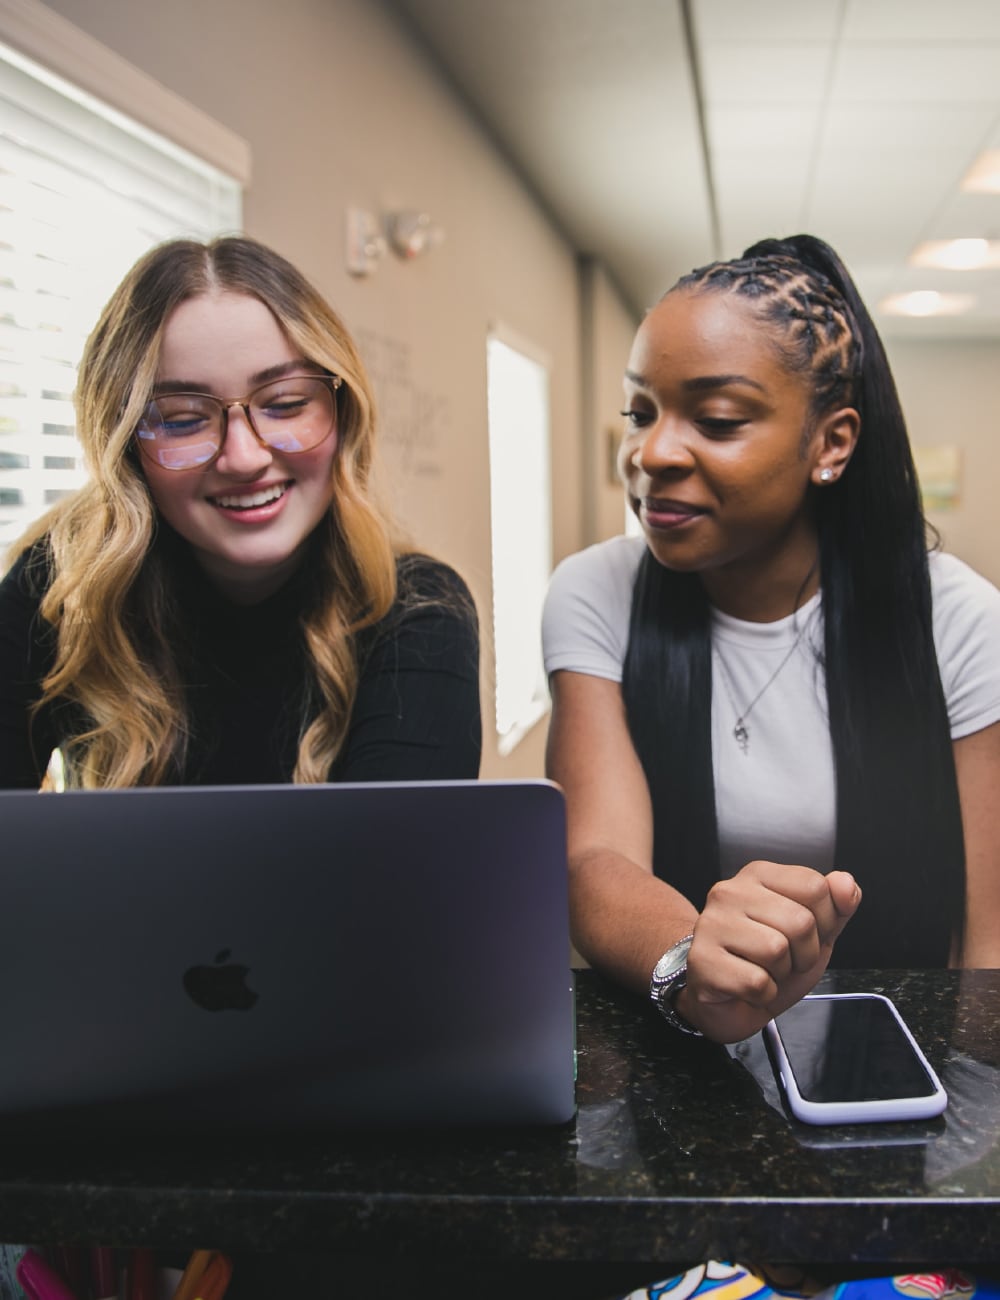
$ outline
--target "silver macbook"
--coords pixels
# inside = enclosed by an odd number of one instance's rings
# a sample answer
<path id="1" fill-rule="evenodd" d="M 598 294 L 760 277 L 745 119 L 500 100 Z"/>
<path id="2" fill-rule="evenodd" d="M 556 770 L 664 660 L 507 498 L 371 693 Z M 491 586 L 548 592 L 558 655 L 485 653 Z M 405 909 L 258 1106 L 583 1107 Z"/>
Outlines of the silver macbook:
<path id="1" fill-rule="evenodd" d="M 295 1128 L 365 1124 L 549 1124 L 574 1115 L 574 1017 L 568 929 L 564 806 L 560 790 L 549 782 L 471 782 L 187 788 L 65 793 L 0 792 L 0 832 L 3 844 L 3 905 L 0 911 L 1 1119 L 92 1131 L 206 1127 Z"/>

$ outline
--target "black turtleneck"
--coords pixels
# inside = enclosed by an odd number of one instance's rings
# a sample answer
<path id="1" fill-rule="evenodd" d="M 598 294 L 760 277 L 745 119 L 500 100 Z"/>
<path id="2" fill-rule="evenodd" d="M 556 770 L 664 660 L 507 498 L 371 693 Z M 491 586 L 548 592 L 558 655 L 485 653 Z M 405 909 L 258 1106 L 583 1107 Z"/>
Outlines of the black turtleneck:
<path id="1" fill-rule="evenodd" d="M 310 596 L 309 562 L 275 594 L 254 605 L 237 605 L 225 599 L 209 581 L 183 543 L 171 547 L 177 568 L 176 644 L 169 649 L 180 667 L 188 701 L 191 734 L 180 784 L 271 784 L 291 781 L 302 723 L 317 709 L 299 623 Z M 469 778 L 478 776 L 481 744 L 477 629 L 471 599 L 461 579 L 448 566 L 418 555 L 400 560 L 400 596 L 385 620 L 359 638 L 361 674 L 345 744 L 328 777 L 333 781 L 358 781 Z M 38 787 L 51 750 L 58 747 L 77 714 L 73 709 L 46 707 L 31 725 L 29 713 L 54 656 L 54 639 L 37 614 L 43 588 L 37 565 L 30 570 L 23 556 L 0 585 L 0 788 Z"/>

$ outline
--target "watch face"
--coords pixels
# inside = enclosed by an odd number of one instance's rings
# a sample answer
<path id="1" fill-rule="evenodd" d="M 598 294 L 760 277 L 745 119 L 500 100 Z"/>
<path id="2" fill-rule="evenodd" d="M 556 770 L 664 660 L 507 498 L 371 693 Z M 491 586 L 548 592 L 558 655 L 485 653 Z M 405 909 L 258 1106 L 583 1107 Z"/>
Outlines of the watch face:
<path id="1" fill-rule="evenodd" d="M 665 980 L 686 966 L 690 947 L 690 940 L 682 940 L 663 955 L 657 963 L 653 973 L 654 979 L 658 981 Z"/>
<path id="2" fill-rule="evenodd" d="M 652 1000 L 669 1025 L 687 1034 L 701 1037 L 701 1032 L 685 1021 L 672 1004 L 673 998 L 685 987 L 687 980 L 687 960 L 694 935 L 688 935 L 673 946 L 658 961 L 653 972 L 650 990 Z"/>

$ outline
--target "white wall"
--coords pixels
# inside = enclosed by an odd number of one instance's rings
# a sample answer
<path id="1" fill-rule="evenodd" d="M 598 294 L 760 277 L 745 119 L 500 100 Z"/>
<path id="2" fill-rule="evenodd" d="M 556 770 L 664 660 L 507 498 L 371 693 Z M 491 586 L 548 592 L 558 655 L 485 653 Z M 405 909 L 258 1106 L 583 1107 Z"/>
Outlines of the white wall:
<path id="1" fill-rule="evenodd" d="M 1000 344 L 989 341 L 924 341 L 899 339 L 885 341 L 914 446 L 957 445 L 961 458 L 961 498 L 955 510 L 930 512 L 929 518 L 941 534 L 944 547 L 960 557 L 1000 587 L 1000 526 L 998 522 L 997 497 L 1000 473 Z"/>
<path id="2" fill-rule="evenodd" d="M 374 0 L 128 0 L 53 0 L 49 7 L 250 142 L 254 175 L 245 203 L 245 230 L 288 255 L 331 300 L 362 345 L 382 404 L 384 461 L 399 518 L 417 543 L 453 563 L 467 578 L 478 601 L 484 634 L 484 776 L 539 775 L 543 769 L 544 723 L 504 760 L 492 744 L 490 540 L 485 344 L 490 323 L 501 322 L 552 358 L 554 554 L 559 557 L 583 545 L 579 295 L 575 254 L 404 32 Z M 406 263 L 389 256 L 371 279 L 357 280 L 345 271 L 345 211 L 350 204 L 381 212 L 402 207 L 427 210 L 445 231 L 445 243 L 424 259 Z"/>

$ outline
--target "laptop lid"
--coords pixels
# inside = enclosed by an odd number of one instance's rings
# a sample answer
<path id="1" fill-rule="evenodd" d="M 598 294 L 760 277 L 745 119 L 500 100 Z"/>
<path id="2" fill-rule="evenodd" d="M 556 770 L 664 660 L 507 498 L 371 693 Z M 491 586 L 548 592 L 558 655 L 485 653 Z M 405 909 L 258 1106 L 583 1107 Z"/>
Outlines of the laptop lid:
<path id="1" fill-rule="evenodd" d="M 0 816 L 4 845 L 4 906 L 0 915 L 0 990 L 5 1048 L 0 1065 L 0 1116 L 103 1129 L 469 1123 L 506 1124 L 559 1123 L 574 1115 L 573 1002 L 568 931 L 564 805 L 561 791 L 549 782 L 452 782 L 153 789 L 68 793 L 0 792 Z"/>

